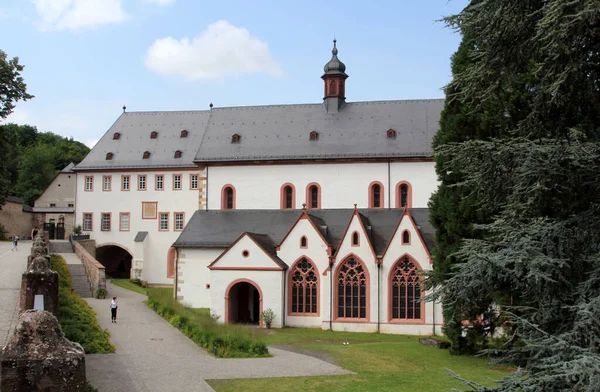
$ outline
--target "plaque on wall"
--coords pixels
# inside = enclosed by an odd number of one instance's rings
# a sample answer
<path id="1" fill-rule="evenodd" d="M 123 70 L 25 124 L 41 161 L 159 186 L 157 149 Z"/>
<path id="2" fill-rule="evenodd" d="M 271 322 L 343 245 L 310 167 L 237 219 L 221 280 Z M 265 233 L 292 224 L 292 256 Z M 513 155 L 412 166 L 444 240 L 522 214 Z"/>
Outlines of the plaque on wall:
<path id="1" fill-rule="evenodd" d="M 142 219 L 157 219 L 157 202 L 142 202 Z"/>

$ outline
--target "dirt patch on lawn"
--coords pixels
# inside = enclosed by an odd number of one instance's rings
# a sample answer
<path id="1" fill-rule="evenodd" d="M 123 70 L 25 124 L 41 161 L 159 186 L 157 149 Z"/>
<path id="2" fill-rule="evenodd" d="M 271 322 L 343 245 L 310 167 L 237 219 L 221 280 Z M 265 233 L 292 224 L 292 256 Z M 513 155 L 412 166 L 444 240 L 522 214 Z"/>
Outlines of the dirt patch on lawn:
<path id="1" fill-rule="evenodd" d="M 340 366 L 336 362 L 334 358 L 328 354 L 324 352 L 316 350 L 310 350 L 290 345 L 269 345 L 274 348 L 283 350 L 314 357 L 337 366 Z"/>

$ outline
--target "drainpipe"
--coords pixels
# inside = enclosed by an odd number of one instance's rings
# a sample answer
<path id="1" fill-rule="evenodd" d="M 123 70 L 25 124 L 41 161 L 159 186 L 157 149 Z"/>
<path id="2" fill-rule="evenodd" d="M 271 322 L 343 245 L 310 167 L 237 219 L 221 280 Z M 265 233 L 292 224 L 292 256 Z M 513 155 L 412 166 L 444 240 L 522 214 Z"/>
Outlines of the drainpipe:
<path id="1" fill-rule="evenodd" d="M 205 210 L 209 210 L 208 205 L 208 178 L 209 168 L 207 164 L 206 169 L 206 179 L 205 184 L 206 182 L 205 189 Z"/>
<path id="2" fill-rule="evenodd" d="M 174 286 L 174 297 L 177 303 L 177 297 L 178 279 L 178 264 L 179 254 L 179 250 L 180 249 L 176 248 L 175 271 Z"/>
<path id="3" fill-rule="evenodd" d="M 388 160 L 388 187 L 387 185 L 388 193 L 388 209 L 391 209 L 391 183 L 390 164 L 390 160 Z"/>
<path id="4" fill-rule="evenodd" d="M 432 304 L 433 309 L 432 313 L 433 317 L 433 334 L 435 337 L 436 333 L 435 314 L 436 310 L 435 309 L 435 299 L 433 299 Z"/>
<path id="5" fill-rule="evenodd" d="M 377 277 L 377 333 L 380 333 L 380 282 L 381 261 L 379 260 L 378 260 L 377 265 L 377 272 L 378 270 Z"/>
<path id="6" fill-rule="evenodd" d="M 329 273 L 330 277 L 330 305 L 329 328 L 332 332 L 332 324 L 333 304 L 332 287 L 333 267 L 333 263 L 330 257 L 329 267 L 330 269 Z"/>
<path id="7" fill-rule="evenodd" d="M 282 328 L 285 327 L 285 322 L 287 313 L 286 310 L 286 283 L 286 274 L 287 270 L 283 269 L 282 273 L 283 283 L 283 290 L 282 297 L 283 303 L 282 310 L 283 308 L 282 319 Z"/>

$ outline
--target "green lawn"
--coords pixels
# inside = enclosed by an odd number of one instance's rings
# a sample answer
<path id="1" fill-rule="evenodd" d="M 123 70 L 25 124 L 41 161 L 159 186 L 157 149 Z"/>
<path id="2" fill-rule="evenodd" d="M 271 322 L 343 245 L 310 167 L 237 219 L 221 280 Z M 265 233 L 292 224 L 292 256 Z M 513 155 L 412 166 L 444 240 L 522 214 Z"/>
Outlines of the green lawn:
<path id="1" fill-rule="evenodd" d="M 265 336 L 266 344 L 298 351 L 326 358 L 347 369 L 358 373 L 354 375 L 264 379 L 214 380 L 207 381 L 217 391 L 295 391 L 299 389 L 307 391 L 404 391 L 414 392 L 441 391 L 457 388 L 467 389 L 464 385 L 448 376 L 447 368 L 459 374 L 464 378 L 492 386 L 494 380 L 501 378 L 509 372 L 506 367 L 490 368 L 490 360 L 464 356 L 451 356 L 448 351 L 418 344 L 418 337 L 408 336 L 377 334 L 332 332 L 315 329 L 287 328 L 279 330 L 272 330 L 272 334 Z M 343 346 L 343 341 L 349 341 L 351 345 Z"/>

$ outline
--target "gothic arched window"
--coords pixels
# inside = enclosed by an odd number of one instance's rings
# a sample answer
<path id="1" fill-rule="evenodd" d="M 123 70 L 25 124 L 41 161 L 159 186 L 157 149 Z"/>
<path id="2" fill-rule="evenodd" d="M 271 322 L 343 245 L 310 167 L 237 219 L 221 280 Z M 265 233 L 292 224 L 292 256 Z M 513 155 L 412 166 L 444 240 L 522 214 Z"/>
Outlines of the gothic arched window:
<path id="1" fill-rule="evenodd" d="M 307 260 L 306 258 L 302 258 L 299 262 L 297 262 L 290 273 L 291 306 L 290 310 L 292 314 L 318 314 L 318 272 L 311 261 Z"/>
<path id="2" fill-rule="evenodd" d="M 316 209 L 321 208 L 320 190 L 320 186 L 316 183 L 312 183 L 308 185 L 307 190 L 307 207 L 310 209 Z"/>
<path id="3" fill-rule="evenodd" d="M 295 207 L 295 190 L 293 185 L 288 183 L 289 184 L 284 184 L 284 185 L 281 190 L 281 209 L 294 209 Z"/>
<path id="4" fill-rule="evenodd" d="M 390 319 L 418 320 L 422 319 L 421 301 L 422 287 L 422 283 L 418 273 L 418 267 L 407 257 L 403 257 L 395 264 L 390 273 L 390 291 L 391 311 Z"/>
<path id="5" fill-rule="evenodd" d="M 344 261 L 339 268 L 336 278 L 337 288 L 337 313 L 337 318 L 367 319 L 368 289 L 369 284 L 367 273 L 362 263 L 353 256 L 351 256 Z"/>
<path id="6" fill-rule="evenodd" d="M 399 208 L 407 207 L 408 208 L 412 208 L 412 191 L 410 183 L 406 182 L 399 182 L 396 187 L 396 207 Z"/>
<path id="7" fill-rule="evenodd" d="M 379 182 L 372 182 L 369 187 L 369 198 L 368 196 L 369 204 L 369 208 L 382 208 L 384 205 L 383 185 Z"/>

